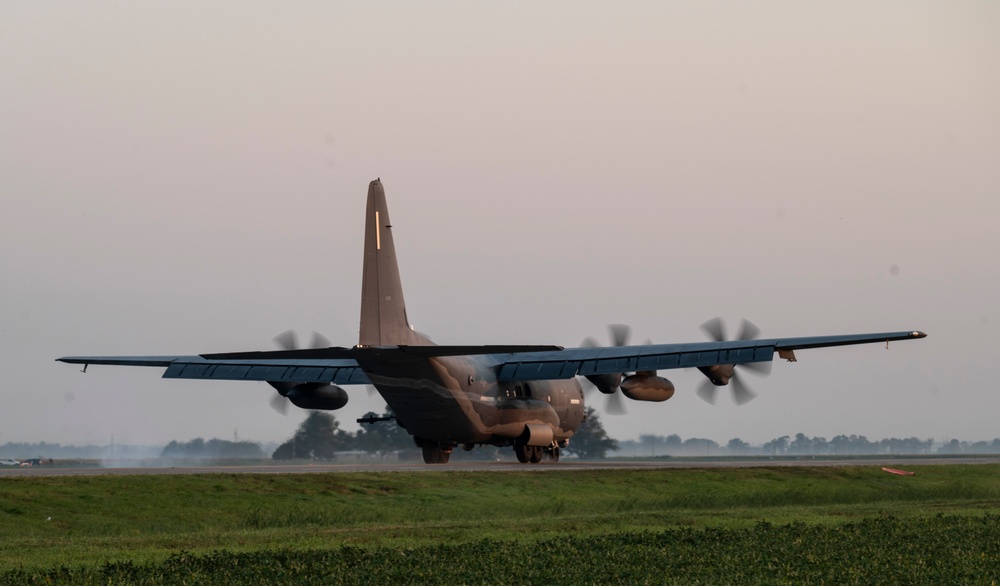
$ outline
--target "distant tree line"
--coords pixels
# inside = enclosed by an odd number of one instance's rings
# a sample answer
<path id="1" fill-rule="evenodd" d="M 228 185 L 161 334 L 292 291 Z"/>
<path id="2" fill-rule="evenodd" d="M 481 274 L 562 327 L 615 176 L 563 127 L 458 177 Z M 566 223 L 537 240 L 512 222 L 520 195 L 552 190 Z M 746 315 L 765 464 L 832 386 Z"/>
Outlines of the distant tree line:
<path id="1" fill-rule="evenodd" d="M 271 457 L 276 460 L 308 459 L 321 460 L 332 460 L 350 453 L 364 453 L 413 459 L 420 459 L 420 453 L 413 439 L 393 418 L 391 410 L 387 408 L 383 414 L 365 413 L 364 418 L 375 417 L 391 418 L 389 420 L 366 425 L 355 433 L 343 431 L 333 413 L 315 411 L 310 413 L 296 431 L 292 438 L 278 446 Z M 565 453 L 585 459 L 601 459 L 610 451 L 618 449 L 617 441 L 609 437 L 604 429 L 599 416 L 592 407 L 587 409 L 587 420 L 571 441 Z M 481 460 L 513 457 L 513 451 L 508 448 L 479 447 L 467 453 L 457 447 L 453 455 L 459 459 L 472 459 Z"/>
<path id="2" fill-rule="evenodd" d="M 402 459 L 421 460 L 421 452 L 408 432 L 396 423 L 389 408 L 382 414 L 370 412 L 363 416 L 390 419 L 364 426 L 356 432 L 344 431 L 333 413 L 316 411 L 309 412 L 292 437 L 279 445 L 270 455 L 274 460 L 329 460 L 365 454 Z M 0 457 L 22 459 L 33 457 L 72 459 L 96 459 L 135 460 L 156 458 L 217 460 L 234 459 L 262 459 L 268 456 L 256 442 L 197 438 L 186 442 L 173 440 L 165 446 L 91 445 L 79 447 L 45 443 L 10 443 L 0 446 Z M 586 422 L 574 437 L 565 453 L 585 459 L 597 459 L 618 448 L 618 442 L 608 436 L 596 412 L 589 407 Z M 458 447 L 453 455 L 454 460 L 485 460 L 514 458 L 512 449 L 486 446 L 467 452 Z"/>
<path id="3" fill-rule="evenodd" d="M 95 459 L 134 459 L 155 458 L 162 451 L 162 446 L 118 444 L 100 445 L 91 444 L 78 446 L 44 442 L 31 443 L 21 442 L 9 442 L 0 446 L 0 458 L 26 459 L 39 457 L 66 460 Z"/>
<path id="4" fill-rule="evenodd" d="M 1000 438 L 989 441 L 968 442 L 953 439 L 936 447 L 933 439 L 907 438 L 889 438 L 878 440 L 870 440 L 862 435 L 838 435 L 829 440 L 823 437 L 811 437 L 799 432 L 793 437 L 787 435 L 775 438 L 758 446 L 753 446 L 739 438 L 732 438 L 724 447 L 709 438 L 683 438 L 675 434 L 665 436 L 648 434 L 639 436 L 638 440 L 621 441 L 617 455 L 628 456 L 664 456 L 775 455 L 904 455 L 955 454 L 1000 454 Z"/>
<path id="5" fill-rule="evenodd" d="M 197 438 L 188 442 L 182 442 L 172 441 L 163 448 L 159 457 L 170 459 L 210 459 L 214 460 L 227 459 L 263 459 L 265 455 L 259 444 L 247 441 L 232 441 L 217 439 L 211 439 L 207 441 L 201 438 Z"/>
<path id="6" fill-rule="evenodd" d="M 736 437 L 722 445 L 711 439 L 694 437 L 685 439 L 676 434 L 666 435 L 644 434 L 636 440 L 616 440 L 608 436 L 597 412 L 591 406 L 587 411 L 587 420 L 571 441 L 563 454 L 590 460 L 614 456 L 637 457 L 673 456 L 777 456 L 898 455 L 961 455 L 1000 454 L 1000 439 L 973 442 L 951 439 L 942 443 L 914 437 L 871 440 L 862 435 L 839 435 L 829 439 L 797 433 L 794 437 L 785 435 L 755 446 Z M 278 446 L 270 455 L 275 460 L 307 459 L 330 460 L 350 454 L 366 454 L 403 459 L 420 459 L 420 452 L 410 435 L 393 420 L 367 425 L 355 432 L 343 431 L 334 415 L 327 412 L 310 412 L 291 438 Z M 158 457 L 172 459 L 266 459 L 274 444 L 265 448 L 255 442 L 197 438 L 187 442 L 172 441 L 165 446 L 105 445 L 68 446 L 55 443 L 9 442 L 0 446 L 0 458 L 109 459 L 148 459 Z M 457 447 L 453 458 L 458 459 L 509 459 L 513 454 L 509 448 L 479 447 L 467 453 Z M 389 409 L 381 414 L 370 412 L 364 416 L 392 417 Z"/>
<path id="7" fill-rule="evenodd" d="M 340 429 L 340 424 L 332 413 L 320 411 L 311 411 L 300 425 L 293 437 L 278 446 L 271 456 L 276 460 L 308 459 L 319 460 L 334 460 L 338 453 L 351 452 L 363 452 L 385 455 L 400 451 L 417 451 L 415 443 L 406 431 L 397 425 L 394 419 L 379 422 L 367 425 L 353 433 Z M 393 417 L 390 410 L 380 415 L 373 412 L 366 413 L 363 417 Z"/>

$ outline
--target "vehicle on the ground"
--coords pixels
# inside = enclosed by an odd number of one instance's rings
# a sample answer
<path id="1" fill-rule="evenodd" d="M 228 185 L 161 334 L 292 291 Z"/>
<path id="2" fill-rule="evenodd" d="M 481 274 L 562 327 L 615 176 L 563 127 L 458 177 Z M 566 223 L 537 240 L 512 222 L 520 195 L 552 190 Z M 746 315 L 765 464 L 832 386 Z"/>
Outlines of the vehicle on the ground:
<path id="1" fill-rule="evenodd" d="M 0 459 L 0 466 L 19 466 L 20 462 L 16 460 L 7 458 L 9 459 Z"/>
<path id="2" fill-rule="evenodd" d="M 882 333 L 760 339 L 758 328 L 745 320 L 736 339 L 727 339 L 720 319 L 709 320 L 703 326 L 711 342 L 628 345 L 628 327 L 611 325 L 613 347 L 602 347 L 589 337 L 577 349 L 550 345 L 437 345 L 413 329 L 407 316 L 384 189 L 379 178 L 369 184 L 366 215 L 359 340 L 353 347 L 334 347 L 323 335 L 315 334 L 310 348 L 300 347 L 293 331 L 274 338 L 283 350 L 174 356 L 68 356 L 57 359 L 66 363 L 88 365 L 116 365 L 166 368 L 163 378 L 264 381 L 277 390 L 271 404 L 282 413 L 289 403 L 305 410 L 337 410 L 348 404 L 348 391 L 338 385 L 372 385 L 390 407 L 393 415 L 358 419 L 367 425 L 392 418 L 413 437 L 427 464 L 445 464 L 456 447 L 471 450 L 477 446 L 512 446 L 519 462 L 539 463 L 544 457 L 555 461 L 586 419 L 581 377 L 609 397 L 608 412 L 622 414 L 621 398 L 662 403 L 674 396 L 674 384 L 656 371 L 696 367 L 707 379 L 695 393 L 712 404 L 718 387 L 732 383 L 733 399 L 740 405 L 755 397 L 737 374 L 737 368 L 768 372 L 774 356 L 795 363 L 797 350 L 920 339 L 926 334 L 915 330 Z M 462 267 L 441 258 L 441 272 L 452 279 L 441 287 L 461 287 Z M 571 249 L 544 252 L 560 259 L 580 253 Z M 595 278 L 603 278 L 611 268 L 594 265 Z M 511 275 L 498 275 L 496 285 L 501 286 Z M 682 250 L 662 251 L 665 259 Z"/>

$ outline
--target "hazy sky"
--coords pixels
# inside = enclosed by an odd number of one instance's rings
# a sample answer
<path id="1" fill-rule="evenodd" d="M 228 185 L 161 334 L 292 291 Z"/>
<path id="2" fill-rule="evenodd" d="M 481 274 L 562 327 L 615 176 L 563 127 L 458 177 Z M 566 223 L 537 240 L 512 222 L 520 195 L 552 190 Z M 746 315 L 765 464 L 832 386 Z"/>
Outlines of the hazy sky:
<path id="1" fill-rule="evenodd" d="M 741 408 L 723 394 L 714 408 L 697 398 L 698 371 L 669 371 L 679 393 L 665 404 L 631 403 L 628 417 L 603 417 L 610 435 L 624 439 L 652 433 L 762 442 L 783 434 L 980 439 L 1000 437 L 996 358 L 1000 325 L 1000 2 L 582 2 L 480 3 L 234 3 L 6 2 L 0 5 L 0 308 L 0 441 L 154 443 L 207 437 L 284 441 L 306 414 L 296 409 L 286 418 L 267 407 L 272 389 L 263 383 L 160 380 L 163 369 L 79 368 L 52 361 L 62 355 L 185 354 L 274 348 L 271 338 L 287 329 L 322 332 L 339 346 L 357 343 L 365 198 L 368 181 L 380 176 L 387 191 L 410 319 L 440 344 L 547 343 L 574 346 L 589 334 L 606 340 L 608 323 L 632 324 L 635 342 L 702 342 L 701 322 L 722 315 L 733 330 L 747 317 L 771 337 L 922 329 L 930 335 L 923 341 L 800 352 L 796 364 L 777 363 L 770 378 L 746 377 L 760 396 Z M 385 403 L 357 388 L 348 407 L 336 414 L 344 425 Z"/>

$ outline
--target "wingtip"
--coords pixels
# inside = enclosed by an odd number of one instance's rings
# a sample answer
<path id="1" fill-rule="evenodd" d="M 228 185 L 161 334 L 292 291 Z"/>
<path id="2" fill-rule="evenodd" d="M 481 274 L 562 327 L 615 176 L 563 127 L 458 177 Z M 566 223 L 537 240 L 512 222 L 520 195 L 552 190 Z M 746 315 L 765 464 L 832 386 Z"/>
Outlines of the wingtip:
<path id="1" fill-rule="evenodd" d="M 924 332 L 915 330 L 911 333 L 911 337 L 915 339 L 918 339 L 927 337 L 927 334 Z"/>

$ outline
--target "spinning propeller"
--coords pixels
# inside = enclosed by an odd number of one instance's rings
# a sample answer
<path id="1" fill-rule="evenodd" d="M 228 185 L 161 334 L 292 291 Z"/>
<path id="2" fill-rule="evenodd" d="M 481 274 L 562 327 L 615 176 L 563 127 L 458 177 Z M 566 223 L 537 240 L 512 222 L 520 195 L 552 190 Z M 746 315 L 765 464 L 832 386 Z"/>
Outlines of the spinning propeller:
<path id="1" fill-rule="evenodd" d="M 714 405 L 718 388 L 732 382 L 732 393 L 734 402 L 738 405 L 743 405 L 757 396 L 742 380 L 737 373 L 736 368 L 746 369 L 762 375 L 770 374 L 771 368 L 771 362 L 753 362 L 749 363 L 731 364 L 697 368 L 709 379 L 702 383 L 696 393 L 701 398 L 707 402 Z M 721 318 L 716 317 L 702 324 L 701 328 L 716 342 L 726 341 L 725 329 Z M 739 332 L 735 340 L 749 340 L 758 338 L 760 331 L 758 327 L 744 319 Z"/>
<path id="2" fill-rule="evenodd" d="M 623 415 L 626 411 L 622 395 L 619 388 L 623 379 L 623 373 L 615 373 L 611 374 L 591 375 L 584 376 L 592 386 L 608 396 L 605 406 L 605 411 L 612 415 Z M 612 324 L 608 327 L 613 347 L 627 346 L 630 334 L 630 327 L 622 324 Z M 588 337 L 581 342 L 581 347 L 596 348 L 601 346 L 594 338 Z"/>
<path id="3" fill-rule="evenodd" d="M 270 399 L 270 405 L 274 410 L 283 415 L 287 415 L 288 407 L 290 401 L 286 396 L 291 387 L 279 387 L 278 384 L 272 383 L 278 393 Z M 288 330 L 274 337 L 273 340 L 277 346 L 286 351 L 297 350 L 303 347 L 299 345 L 296 333 L 292 330 Z M 314 331 L 310 348 L 328 348 L 333 344 L 323 335 Z"/>

